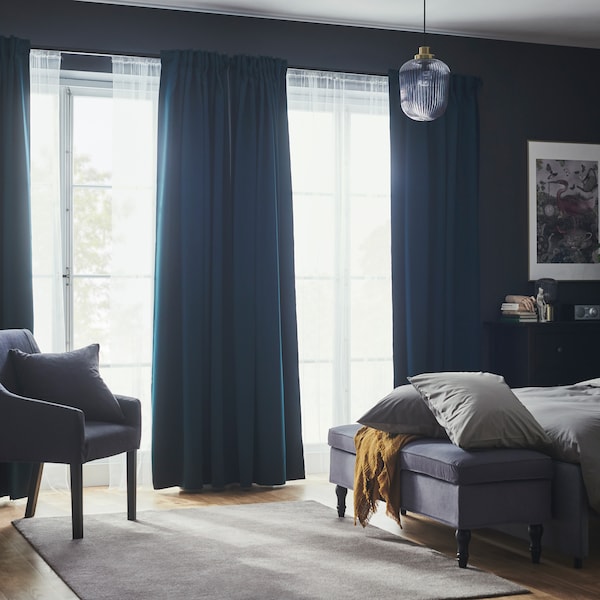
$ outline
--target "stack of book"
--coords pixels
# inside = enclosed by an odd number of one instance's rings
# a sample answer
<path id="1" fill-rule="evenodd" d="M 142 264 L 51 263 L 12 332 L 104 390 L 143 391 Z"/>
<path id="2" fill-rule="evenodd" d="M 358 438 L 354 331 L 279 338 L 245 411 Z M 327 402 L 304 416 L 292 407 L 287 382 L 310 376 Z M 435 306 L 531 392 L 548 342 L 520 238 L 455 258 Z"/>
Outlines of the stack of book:
<path id="1" fill-rule="evenodd" d="M 527 310 L 522 304 L 515 302 L 510 302 L 506 301 L 501 304 L 501 320 L 505 321 L 526 322 L 534 322 L 538 320 L 536 311 Z"/>

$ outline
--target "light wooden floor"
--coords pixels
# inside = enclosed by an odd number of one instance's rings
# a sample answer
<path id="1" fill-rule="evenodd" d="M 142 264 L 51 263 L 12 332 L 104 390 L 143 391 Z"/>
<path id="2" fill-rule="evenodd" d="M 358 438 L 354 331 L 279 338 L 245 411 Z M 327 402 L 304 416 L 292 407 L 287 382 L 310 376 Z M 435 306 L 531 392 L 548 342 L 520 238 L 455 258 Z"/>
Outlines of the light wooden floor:
<path id="1" fill-rule="evenodd" d="M 531 594 L 509 597 L 513 600 L 563 599 L 576 600 L 600 599 L 600 529 L 595 525 L 592 553 L 580 571 L 572 568 L 572 558 L 547 552 L 542 555 L 542 564 L 531 565 L 527 543 L 492 531 L 474 532 L 470 547 L 470 566 L 490 571 L 518 583 L 531 590 Z M 0 600 L 70 600 L 77 598 L 33 550 L 11 524 L 12 520 L 21 518 L 24 512 L 25 500 L 11 501 L 0 499 Z M 334 508 L 336 502 L 334 486 L 328 483 L 326 477 L 311 477 L 305 481 L 293 482 L 278 488 L 255 488 L 244 490 L 234 487 L 223 492 L 206 491 L 198 494 L 185 494 L 176 489 L 159 491 L 140 489 L 138 499 L 138 510 L 179 508 L 212 504 L 229 504 L 314 499 Z M 452 529 L 423 518 L 409 515 L 404 518 L 402 531 L 386 515 L 383 507 L 372 519 L 373 524 L 454 557 L 456 548 Z M 111 512 L 125 512 L 126 500 L 125 492 L 99 488 L 85 488 L 84 493 L 84 514 Z M 70 514 L 70 498 L 67 492 L 47 492 L 41 491 L 36 517 Z M 351 506 L 351 492 L 347 498 Z"/>

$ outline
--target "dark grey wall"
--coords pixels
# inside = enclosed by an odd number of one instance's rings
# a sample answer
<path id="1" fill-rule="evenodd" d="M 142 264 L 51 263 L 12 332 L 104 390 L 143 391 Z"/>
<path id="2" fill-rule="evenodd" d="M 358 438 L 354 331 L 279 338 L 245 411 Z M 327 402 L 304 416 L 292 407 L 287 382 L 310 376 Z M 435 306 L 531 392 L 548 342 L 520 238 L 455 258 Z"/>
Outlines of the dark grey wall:
<path id="1" fill-rule="evenodd" d="M 528 282 L 527 167 L 527 140 L 587 143 L 600 144 L 600 50 L 569 48 L 445 36 L 428 36 L 433 52 L 447 63 L 454 72 L 479 76 L 483 82 L 480 97 L 481 138 L 481 202 L 480 225 L 481 253 L 481 296 L 483 321 L 498 317 L 499 304 L 506 293 L 533 293 L 533 284 Z M 233 54 L 237 53 L 269 55 L 287 59 L 290 66 L 382 74 L 408 60 L 422 42 L 421 34 L 232 17 L 78 2 L 74 0 L 2 0 L 0 7 L 0 35 L 13 35 L 31 40 L 32 47 L 66 50 L 158 56 L 160 50 L 195 48 Z M 559 300 L 563 303 L 600 303 L 600 282 L 559 282 Z"/>

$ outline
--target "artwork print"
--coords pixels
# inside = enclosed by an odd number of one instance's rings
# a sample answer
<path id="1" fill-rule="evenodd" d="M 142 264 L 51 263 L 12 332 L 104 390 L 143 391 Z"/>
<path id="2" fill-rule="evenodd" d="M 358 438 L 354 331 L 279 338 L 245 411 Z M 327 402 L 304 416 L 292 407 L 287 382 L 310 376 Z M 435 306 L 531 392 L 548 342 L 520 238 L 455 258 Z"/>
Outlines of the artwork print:
<path id="1" fill-rule="evenodd" d="M 530 141 L 530 237 L 530 279 L 546 276 L 558 279 L 585 279 L 596 278 L 600 272 L 598 181 L 599 159 L 594 155 L 598 147 L 581 145 L 579 155 L 577 144 L 552 144 L 538 143 L 533 149 Z"/>

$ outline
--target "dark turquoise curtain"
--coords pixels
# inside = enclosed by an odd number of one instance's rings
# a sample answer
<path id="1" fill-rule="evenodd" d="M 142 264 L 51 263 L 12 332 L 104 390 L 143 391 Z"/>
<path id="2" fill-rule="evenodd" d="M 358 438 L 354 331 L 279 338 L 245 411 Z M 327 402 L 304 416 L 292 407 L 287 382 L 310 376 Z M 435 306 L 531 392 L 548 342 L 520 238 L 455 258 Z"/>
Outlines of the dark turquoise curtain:
<path id="1" fill-rule="evenodd" d="M 478 99 L 480 80 L 471 76 L 451 75 L 448 107 L 444 116 L 433 122 L 415 122 L 406 117 L 400 108 L 398 71 L 389 71 L 392 187 L 392 282 L 394 374 L 396 386 L 406 383 L 406 377 L 417 373 L 449 370 L 477 370 L 481 368 L 481 348 L 479 246 L 479 130 Z"/>
<path id="2" fill-rule="evenodd" d="M 218 488 L 230 483 L 273 485 L 305 476 L 301 432 L 293 251 L 292 201 L 288 138 L 285 61 L 267 58 L 231 57 L 199 51 L 163 51 L 160 90 L 153 392 L 153 483 L 156 488 L 175 486 L 194 491 L 208 484 Z"/>
<path id="3" fill-rule="evenodd" d="M 0 261 L 0 328 L 27 328 L 33 331 L 33 311 L 30 196 L 29 155 L 30 123 L 29 96 L 30 87 L 29 68 L 30 41 L 9 37 L 0 37 Z M 25 496 L 31 466 L 0 462 L 0 496 L 10 495 L 13 499 Z"/>

